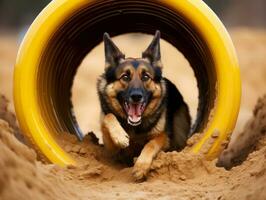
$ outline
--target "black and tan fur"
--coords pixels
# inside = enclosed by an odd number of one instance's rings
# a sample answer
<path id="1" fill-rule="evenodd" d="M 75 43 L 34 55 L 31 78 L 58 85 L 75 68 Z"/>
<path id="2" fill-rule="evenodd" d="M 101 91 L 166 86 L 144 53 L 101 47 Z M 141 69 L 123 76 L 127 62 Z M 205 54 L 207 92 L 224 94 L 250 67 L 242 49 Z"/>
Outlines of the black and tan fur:
<path id="1" fill-rule="evenodd" d="M 190 117 L 188 107 L 174 84 L 167 79 L 162 77 L 162 67 L 160 51 L 160 32 L 157 31 L 152 42 L 149 46 L 143 53 L 141 58 L 125 58 L 125 56 L 116 46 L 112 41 L 107 33 L 104 34 L 105 54 L 106 65 L 104 74 L 99 78 L 97 87 L 102 110 L 101 120 L 101 124 L 104 146 L 109 152 L 119 156 L 123 156 L 132 161 L 134 157 L 138 157 L 134 165 L 133 175 L 136 180 L 144 178 L 149 171 L 153 159 L 160 150 L 181 150 L 185 145 L 190 129 Z"/>

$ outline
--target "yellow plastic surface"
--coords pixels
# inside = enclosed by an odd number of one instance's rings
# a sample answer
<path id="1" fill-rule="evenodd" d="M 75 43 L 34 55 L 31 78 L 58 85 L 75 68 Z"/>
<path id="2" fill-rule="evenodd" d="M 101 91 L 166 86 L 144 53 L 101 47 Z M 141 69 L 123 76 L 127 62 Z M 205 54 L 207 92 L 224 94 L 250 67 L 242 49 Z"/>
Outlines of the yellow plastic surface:
<path id="1" fill-rule="evenodd" d="M 50 3 L 41 13 L 36 19 L 30 28 L 23 41 L 18 54 L 14 76 L 14 95 L 16 112 L 20 126 L 23 131 L 38 152 L 50 161 L 63 166 L 77 163 L 74 159 L 60 147 L 55 138 L 57 134 L 56 129 L 52 129 L 47 124 L 48 117 L 43 116 L 38 100 L 38 96 L 39 92 L 36 87 L 38 79 L 37 75 L 40 59 L 43 49 L 47 44 L 52 35 L 68 16 L 75 12 L 86 4 L 93 4 L 97 1 L 91 0 L 55 0 Z M 207 146 L 209 148 L 205 152 L 208 158 L 213 158 L 217 156 L 221 149 L 221 145 L 232 132 L 234 128 L 239 110 L 241 91 L 240 76 L 236 54 L 231 40 L 227 32 L 222 24 L 213 12 L 207 7 L 203 1 L 197 0 L 165 0 L 164 4 L 187 17 L 203 37 L 213 57 L 214 61 L 217 80 L 216 89 L 216 99 L 211 118 L 207 126 L 204 130 L 204 137 L 193 147 L 193 152 L 198 153 Z M 219 133 L 212 144 L 208 146 L 213 133 Z"/>

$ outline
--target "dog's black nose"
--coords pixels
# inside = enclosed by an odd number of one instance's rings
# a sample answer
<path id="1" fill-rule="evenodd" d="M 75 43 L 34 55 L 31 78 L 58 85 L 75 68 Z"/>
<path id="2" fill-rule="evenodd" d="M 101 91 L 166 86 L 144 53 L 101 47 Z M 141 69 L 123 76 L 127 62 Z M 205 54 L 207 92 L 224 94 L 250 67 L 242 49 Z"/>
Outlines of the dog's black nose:
<path id="1" fill-rule="evenodd" d="M 137 103 L 143 101 L 143 97 L 142 92 L 138 91 L 135 91 L 131 93 L 130 97 L 131 101 Z"/>

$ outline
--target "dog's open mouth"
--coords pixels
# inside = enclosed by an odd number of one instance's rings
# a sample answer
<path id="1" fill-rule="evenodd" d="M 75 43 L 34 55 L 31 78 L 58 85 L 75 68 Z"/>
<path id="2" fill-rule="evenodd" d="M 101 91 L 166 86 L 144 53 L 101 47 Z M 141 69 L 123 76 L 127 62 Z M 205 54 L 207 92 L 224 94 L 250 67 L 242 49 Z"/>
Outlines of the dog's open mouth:
<path id="1" fill-rule="evenodd" d="M 141 124 L 142 115 L 145 109 L 145 103 L 131 103 L 125 102 L 125 110 L 127 113 L 128 119 L 127 117 L 128 124 L 129 124 L 133 126 L 137 126 Z"/>

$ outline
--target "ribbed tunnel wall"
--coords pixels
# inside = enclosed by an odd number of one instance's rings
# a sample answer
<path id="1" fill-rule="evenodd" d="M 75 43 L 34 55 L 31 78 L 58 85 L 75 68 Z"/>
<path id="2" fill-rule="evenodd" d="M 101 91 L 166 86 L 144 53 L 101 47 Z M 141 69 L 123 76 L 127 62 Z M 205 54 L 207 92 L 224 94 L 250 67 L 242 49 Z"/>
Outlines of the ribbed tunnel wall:
<path id="1" fill-rule="evenodd" d="M 45 118 L 49 117 L 50 119 L 46 120 L 47 125 L 58 132 L 68 131 L 67 132 L 80 134 L 80 131 L 73 115 L 71 101 L 71 89 L 74 77 L 78 67 L 86 54 L 102 41 L 103 32 L 108 32 L 112 36 L 128 33 L 135 32 L 154 34 L 157 29 L 161 31 L 162 37 L 164 39 L 176 47 L 187 59 L 194 70 L 198 85 L 199 91 L 199 104 L 198 108 L 197 119 L 192 129 L 192 132 L 200 132 L 206 125 L 210 112 L 213 107 L 216 92 L 215 90 L 216 80 L 212 55 L 210 53 L 200 34 L 182 14 L 172 10 L 165 5 L 154 1 L 97 1 L 92 5 L 88 4 L 75 11 L 60 25 L 47 44 L 43 49 L 42 57 L 39 64 L 37 89 L 42 92 L 38 95 L 42 113 Z"/>

